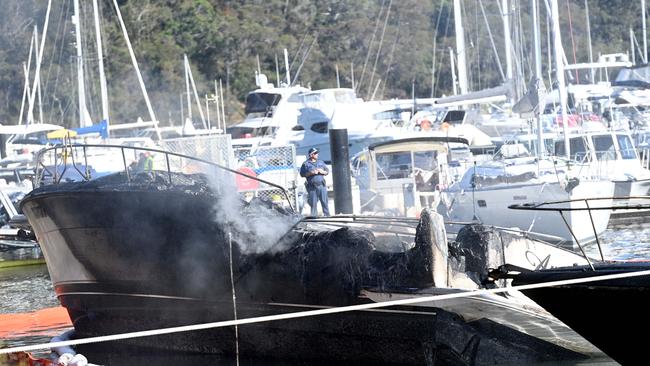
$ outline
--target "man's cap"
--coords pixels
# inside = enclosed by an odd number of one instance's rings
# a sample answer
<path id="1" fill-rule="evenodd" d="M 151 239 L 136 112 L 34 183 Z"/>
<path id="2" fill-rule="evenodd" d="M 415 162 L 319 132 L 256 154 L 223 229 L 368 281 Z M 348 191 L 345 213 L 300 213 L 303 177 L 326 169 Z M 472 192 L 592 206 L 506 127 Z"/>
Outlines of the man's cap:
<path id="1" fill-rule="evenodd" d="M 316 148 L 310 148 L 308 152 L 308 155 L 311 155 L 315 153 L 317 153 L 320 151 Z"/>

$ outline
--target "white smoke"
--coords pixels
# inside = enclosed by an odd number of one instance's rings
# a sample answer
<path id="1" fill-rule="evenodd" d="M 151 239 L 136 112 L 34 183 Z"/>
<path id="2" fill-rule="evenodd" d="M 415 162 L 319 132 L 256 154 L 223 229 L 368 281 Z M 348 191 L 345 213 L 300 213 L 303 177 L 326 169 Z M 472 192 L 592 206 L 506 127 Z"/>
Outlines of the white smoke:
<path id="1" fill-rule="evenodd" d="M 215 209 L 216 213 L 216 221 L 222 225 L 226 232 L 230 231 L 234 241 L 238 243 L 242 253 L 256 253 L 273 252 L 281 250 L 277 242 L 294 224 L 294 218 L 284 215 L 271 208 L 260 205 L 253 205 L 247 206 L 238 192 L 235 180 L 234 173 L 226 172 L 221 172 L 211 178 L 211 185 L 217 196 Z"/>

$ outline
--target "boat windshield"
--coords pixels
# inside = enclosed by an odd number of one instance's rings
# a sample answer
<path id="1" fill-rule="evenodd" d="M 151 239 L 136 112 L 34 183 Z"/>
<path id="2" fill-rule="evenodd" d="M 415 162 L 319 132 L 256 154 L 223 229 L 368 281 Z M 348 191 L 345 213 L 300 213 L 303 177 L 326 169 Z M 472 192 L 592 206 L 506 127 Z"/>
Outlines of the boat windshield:
<path id="1" fill-rule="evenodd" d="M 623 159 L 637 159 L 635 148 L 631 139 L 630 136 L 623 134 L 617 134 L 616 137 L 620 150 L 621 155 Z"/>
<path id="2" fill-rule="evenodd" d="M 413 170 L 417 169 L 428 172 L 433 171 L 437 168 L 437 152 L 433 150 L 429 151 L 419 151 L 413 152 L 407 151 L 380 153 L 376 154 L 377 168 L 377 180 L 409 178 L 413 174 Z"/>
<path id="3" fill-rule="evenodd" d="M 281 94 L 256 92 L 257 93 L 251 93 L 246 97 L 245 112 L 247 116 L 252 117 L 270 117 L 272 114 L 273 107 L 278 105 L 281 99 Z"/>

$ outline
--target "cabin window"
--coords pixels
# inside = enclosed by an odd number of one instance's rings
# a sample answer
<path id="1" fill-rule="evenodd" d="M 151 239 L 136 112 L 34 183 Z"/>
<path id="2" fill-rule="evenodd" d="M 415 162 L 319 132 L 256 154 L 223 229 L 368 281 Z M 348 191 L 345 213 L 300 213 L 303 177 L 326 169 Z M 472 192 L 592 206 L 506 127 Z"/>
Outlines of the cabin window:
<path id="1" fill-rule="evenodd" d="M 250 93 L 246 98 L 245 111 L 246 115 L 253 114 L 253 117 L 270 117 L 272 113 L 272 107 L 276 106 L 281 100 L 281 95 L 277 94 L 269 93 Z"/>
<path id="2" fill-rule="evenodd" d="M 239 139 L 243 138 L 260 137 L 271 136 L 276 132 L 277 127 L 267 126 L 254 128 L 250 127 L 234 127 L 228 127 L 226 131 L 230 134 L 232 139 Z"/>
<path id="3" fill-rule="evenodd" d="M 579 137 L 575 138 L 571 138 L 569 141 L 569 145 L 571 156 L 574 160 L 581 162 L 585 162 L 589 161 L 589 156 L 585 142 L 584 137 Z M 556 155 L 561 156 L 566 156 L 565 144 L 563 139 L 555 142 L 555 151 Z"/>
<path id="4" fill-rule="evenodd" d="M 380 180 L 408 178 L 412 169 L 411 152 L 392 152 L 390 153 L 381 153 L 376 155 L 377 169 L 377 179 Z"/>
<path id="5" fill-rule="evenodd" d="M 620 150 L 622 158 L 625 159 L 635 159 L 637 158 L 634 146 L 629 136 L 627 135 L 616 135 Z"/>
<path id="6" fill-rule="evenodd" d="M 436 169 L 437 167 L 436 155 L 436 151 L 418 151 L 413 154 L 415 168 L 418 168 L 427 171 L 431 171 Z"/>
<path id="7" fill-rule="evenodd" d="M 594 146 L 596 153 L 597 159 L 602 160 L 616 160 L 616 149 L 611 135 L 603 135 L 601 136 L 592 136 Z"/>
<path id="8" fill-rule="evenodd" d="M 36 132 L 25 134 L 15 135 L 7 141 L 13 144 L 30 144 L 43 145 L 47 144 L 47 134 L 53 131 L 41 131 L 40 132 Z"/>
<path id="9" fill-rule="evenodd" d="M 327 133 L 328 131 L 328 122 L 326 121 L 324 122 L 317 122 L 313 124 L 312 125 L 310 128 L 313 132 L 320 133 Z"/>

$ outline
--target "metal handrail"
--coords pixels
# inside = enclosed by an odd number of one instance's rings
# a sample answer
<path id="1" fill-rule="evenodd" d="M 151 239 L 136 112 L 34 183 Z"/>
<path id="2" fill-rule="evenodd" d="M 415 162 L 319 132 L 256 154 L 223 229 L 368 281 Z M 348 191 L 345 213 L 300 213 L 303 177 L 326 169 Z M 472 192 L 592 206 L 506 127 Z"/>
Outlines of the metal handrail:
<path id="1" fill-rule="evenodd" d="M 547 201 L 539 203 L 533 203 L 515 204 L 507 206 L 509 209 L 526 210 L 553 211 L 567 211 L 616 210 L 650 209 L 650 196 L 615 196 L 611 197 L 604 197 L 584 198 L 553 201 Z M 583 208 L 551 207 L 546 207 L 544 206 L 576 202 L 610 201 L 637 200 L 648 200 L 649 204 L 627 205 L 610 205 L 591 207 L 588 204 Z"/>
<path id="2" fill-rule="evenodd" d="M 589 216 L 597 245 L 601 258 L 604 262 L 604 256 L 598 233 L 596 231 L 591 210 L 633 210 L 650 209 L 650 203 L 633 205 L 609 205 L 594 207 L 589 206 L 589 201 L 614 201 L 645 200 L 650 201 L 650 196 L 634 196 L 616 197 L 608 197 L 586 198 L 543 202 L 539 203 L 517 204 L 508 206 L 509 209 L 539 211 L 554 211 L 559 213 L 576 244 L 580 250 L 584 258 L 586 259 L 591 270 L 595 270 L 593 265 L 565 217 L 564 213 L 570 211 L 588 211 Z M 571 203 L 574 202 L 584 202 L 586 207 L 578 207 L 574 208 L 568 207 L 544 207 L 554 205 Z"/>
<path id="3" fill-rule="evenodd" d="M 63 177 L 69 166 L 77 171 L 80 177 L 85 181 L 89 181 L 93 179 L 88 164 L 88 148 L 109 149 L 120 149 L 124 169 L 120 170 L 126 174 L 127 182 L 131 183 L 132 179 L 126 157 L 126 151 L 140 152 L 144 151 L 159 154 L 163 154 L 165 158 L 166 170 L 170 186 L 172 183 L 172 170 L 170 160 L 170 156 L 181 158 L 209 165 L 222 170 L 254 180 L 276 188 L 282 191 L 289 206 L 292 212 L 296 212 L 285 188 L 275 183 L 249 175 L 207 160 L 187 155 L 162 150 L 153 148 L 116 145 L 92 144 L 65 144 L 43 149 L 38 152 L 35 159 L 36 163 L 36 173 L 34 183 L 35 188 L 40 186 L 46 173 L 53 177 L 52 184 L 59 184 Z M 75 158 L 75 153 L 76 149 L 82 149 L 83 157 L 85 164 L 85 172 L 81 171 Z M 46 155 L 54 153 L 54 166 L 46 166 L 45 162 Z M 69 155 L 71 164 L 66 163 Z M 63 155 L 63 159 L 59 159 L 59 155 Z M 63 167 L 59 175 L 59 167 Z"/>

